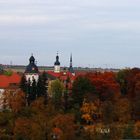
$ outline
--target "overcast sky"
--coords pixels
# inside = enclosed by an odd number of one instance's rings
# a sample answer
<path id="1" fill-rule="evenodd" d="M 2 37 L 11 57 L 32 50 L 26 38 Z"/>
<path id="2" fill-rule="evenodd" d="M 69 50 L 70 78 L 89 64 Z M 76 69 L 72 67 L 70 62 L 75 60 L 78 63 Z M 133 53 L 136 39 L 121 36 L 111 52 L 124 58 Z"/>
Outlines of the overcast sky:
<path id="1" fill-rule="evenodd" d="M 73 60 L 74 66 L 78 66 L 103 67 L 112 67 L 116 68 L 133 67 L 140 67 L 140 0 L 0 0 L 0 63 L 5 64 L 10 64 L 10 60 L 14 64 L 23 64 L 27 65 L 29 57 L 33 53 L 39 65 L 53 65 L 57 51 L 59 51 L 61 64 L 63 66 L 69 66 L 69 61 L 70 53 L 74 54 L 73 55 Z"/>

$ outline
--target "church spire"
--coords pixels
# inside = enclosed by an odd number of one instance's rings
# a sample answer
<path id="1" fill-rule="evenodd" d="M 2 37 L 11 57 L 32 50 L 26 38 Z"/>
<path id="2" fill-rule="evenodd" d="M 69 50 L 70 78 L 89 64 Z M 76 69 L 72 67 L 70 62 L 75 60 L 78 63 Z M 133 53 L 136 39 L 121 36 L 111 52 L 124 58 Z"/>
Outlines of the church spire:
<path id="1" fill-rule="evenodd" d="M 59 66 L 60 65 L 58 51 L 57 53 L 56 60 L 54 64 L 54 65 L 58 65 Z"/>
<path id="2" fill-rule="evenodd" d="M 33 64 L 34 64 L 35 60 L 34 56 L 33 55 L 32 53 L 30 59 L 29 57 L 29 62 Z"/>
<path id="3" fill-rule="evenodd" d="M 70 61 L 70 67 L 72 67 L 72 54 L 71 52 Z"/>
<path id="4" fill-rule="evenodd" d="M 70 62 L 69 71 L 70 73 L 75 74 L 74 72 L 72 59 L 72 54 L 71 52 L 70 58 Z"/>
<path id="5" fill-rule="evenodd" d="M 57 53 L 56 60 L 54 64 L 54 72 L 56 73 L 60 73 L 60 65 L 58 51 Z"/>

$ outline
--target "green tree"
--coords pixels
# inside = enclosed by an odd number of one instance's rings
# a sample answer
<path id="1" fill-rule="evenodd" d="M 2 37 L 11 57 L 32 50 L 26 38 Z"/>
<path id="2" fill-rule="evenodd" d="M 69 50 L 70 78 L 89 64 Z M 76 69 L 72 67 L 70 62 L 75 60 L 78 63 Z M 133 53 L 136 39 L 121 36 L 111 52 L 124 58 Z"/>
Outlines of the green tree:
<path id="1" fill-rule="evenodd" d="M 125 70 L 120 70 L 117 74 L 116 78 L 118 83 L 120 84 L 121 92 L 124 96 L 127 92 L 127 75 L 129 72 L 129 70 L 127 69 L 123 69 Z"/>
<path id="2" fill-rule="evenodd" d="M 45 72 L 43 72 L 39 77 L 37 84 L 37 91 L 38 97 L 42 96 L 46 96 L 44 97 L 47 98 L 47 76 Z"/>
<path id="3" fill-rule="evenodd" d="M 93 93 L 94 89 L 93 85 L 92 84 L 89 79 L 83 76 L 80 76 L 74 81 L 72 91 L 72 96 L 74 104 L 76 104 L 80 106 L 82 105 L 84 98 L 86 95 L 86 94 L 91 93 Z"/>
<path id="4" fill-rule="evenodd" d="M 63 83 L 59 80 L 58 79 L 53 81 L 52 81 L 49 86 L 49 93 L 51 97 L 52 95 L 52 100 L 55 105 L 56 109 L 58 107 L 60 107 L 61 103 L 62 96 L 64 91 L 64 87 Z"/>

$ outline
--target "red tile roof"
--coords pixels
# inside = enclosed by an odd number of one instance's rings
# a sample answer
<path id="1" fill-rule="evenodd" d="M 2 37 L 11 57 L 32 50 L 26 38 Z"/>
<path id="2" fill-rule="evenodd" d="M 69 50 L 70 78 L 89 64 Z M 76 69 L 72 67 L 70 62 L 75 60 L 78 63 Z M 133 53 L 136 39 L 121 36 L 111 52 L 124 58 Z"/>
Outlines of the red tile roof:
<path id="1" fill-rule="evenodd" d="M 0 76 L 0 88 L 7 88 L 11 85 L 9 84 L 19 84 L 21 79 L 21 76 L 19 74 L 15 73 L 14 72 L 11 76 L 1 75 Z"/>
<path id="2" fill-rule="evenodd" d="M 72 80 L 73 80 L 77 77 L 75 76 L 73 76 L 72 73 L 68 72 L 64 73 L 65 72 L 56 73 L 53 71 L 48 71 L 47 73 L 52 76 L 56 78 L 58 78 L 62 80 L 66 80 L 68 77 Z"/>

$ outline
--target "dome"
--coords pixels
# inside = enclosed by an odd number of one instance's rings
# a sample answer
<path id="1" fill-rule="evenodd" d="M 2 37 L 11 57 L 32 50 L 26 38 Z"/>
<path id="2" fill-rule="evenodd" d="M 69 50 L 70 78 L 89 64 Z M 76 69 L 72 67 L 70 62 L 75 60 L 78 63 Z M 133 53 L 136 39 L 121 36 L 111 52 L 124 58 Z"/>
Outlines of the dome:
<path id="1" fill-rule="evenodd" d="M 38 71 L 39 73 L 38 68 L 35 63 L 35 59 L 34 56 L 31 56 L 29 60 L 29 64 L 26 68 L 25 73 L 38 73 Z"/>
<path id="2" fill-rule="evenodd" d="M 33 55 L 32 55 L 29 60 L 31 62 L 29 63 L 34 63 L 35 61 L 35 59 Z"/>
<path id="3" fill-rule="evenodd" d="M 56 65 L 60 65 L 60 63 L 61 62 L 57 61 L 53 64 Z"/>
<path id="4" fill-rule="evenodd" d="M 59 56 L 57 54 L 56 58 L 56 62 L 53 64 L 59 66 L 60 64 L 59 60 Z"/>

